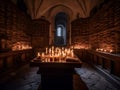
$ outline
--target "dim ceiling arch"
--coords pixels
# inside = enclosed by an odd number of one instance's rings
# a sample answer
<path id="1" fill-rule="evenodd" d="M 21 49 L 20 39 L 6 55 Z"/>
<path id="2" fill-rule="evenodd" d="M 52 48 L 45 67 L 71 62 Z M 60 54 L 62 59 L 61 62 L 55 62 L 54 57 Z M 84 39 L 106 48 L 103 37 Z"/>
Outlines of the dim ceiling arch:
<path id="1" fill-rule="evenodd" d="M 28 15 L 29 13 L 32 19 L 38 19 L 42 16 L 45 16 L 46 18 L 50 17 L 49 14 L 50 11 L 51 13 L 56 10 L 52 9 L 54 8 L 52 7 L 57 8 L 59 7 L 58 11 L 59 9 L 63 10 L 63 7 L 68 9 L 68 11 L 72 12 L 72 16 L 69 17 L 73 17 L 70 19 L 73 20 L 77 18 L 75 17 L 79 14 L 81 18 L 84 18 L 89 17 L 90 13 L 91 10 L 96 6 L 100 4 L 104 1 L 106 0 L 23 0 L 25 3 L 28 10 L 27 11 Z M 11 1 L 15 2 L 18 0 L 12 0 Z M 60 6 L 61 5 L 63 6 Z"/>
<path id="2" fill-rule="evenodd" d="M 70 10 L 72 9 L 64 5 L 60 4 L 55 6 L 54 6 L 49 9 L 49 13 L 47 14 L 51 17 L 48 17 L 50 21 L 53 20 L 54 20 L 55 16 L 60 12 L 64 12 L 68 17 L 68 19 L 73 18 L 73 14 L 74 14 L 72 10 Z"/>
<path id="3" fill-rule="evenodd" d="M 30 14 L 32 19 L 34 19 L 37 15 L 38 12 L 39 14 L 39 8 L 40 10 L 42 3 L 43 5 L 43 0 L 24 0 L 24 2 L 25 2 L 28 9 L 28 13 Z"/>
<path id="4" fill-rule="evenodd" d="M 75 0 L 77 1 L 82 12 L 81 11 L 81 16 L 84 17 L 89 17 L 90 15 L 91 10 L 95 7 L 102 3 L 104 0 Z"/>

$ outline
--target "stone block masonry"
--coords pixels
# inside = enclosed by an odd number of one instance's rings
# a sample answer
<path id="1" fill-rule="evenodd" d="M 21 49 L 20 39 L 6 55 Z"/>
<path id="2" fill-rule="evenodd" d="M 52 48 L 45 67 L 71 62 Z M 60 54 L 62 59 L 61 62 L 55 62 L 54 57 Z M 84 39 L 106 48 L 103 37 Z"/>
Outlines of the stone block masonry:
<path id="1" fill-rule="evenodd" d="M 76 20 L 72 22 L 72 35 L 73 39 L 72 40 L 72 45 L 75 42 L 86 44 L 83 42 L 88 42 L 88 47 L 89 45 L 92 50 L 96 50 L 98 48 L 109 49 L 109 48 L 113 49 L 114 53 L 120 53 L 120 1 L 118 0 L 112 1 L 114 0 L 111 0 L 107 3 L 106 3 L 100 8 L 98 10 L 94 15 L 89 17 L 89 18 Z M 81 41 L 81 39 L 83 36 L 89 39 L 86 41 L 87 40 L 83 38 Z M 77 36 L 77 40 L 76 41 L 74 40 Z"/>

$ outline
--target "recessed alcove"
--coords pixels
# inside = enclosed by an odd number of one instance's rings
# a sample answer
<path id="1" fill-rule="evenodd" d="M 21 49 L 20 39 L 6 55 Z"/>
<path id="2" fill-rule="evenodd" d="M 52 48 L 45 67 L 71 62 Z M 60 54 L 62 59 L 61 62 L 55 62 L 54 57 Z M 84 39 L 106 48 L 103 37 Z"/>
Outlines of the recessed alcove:
<path id="1" fill-rule="evenodd" d="M 68 32 L 67 31 L 67 27 L 68 23 L 67 25 L 68 21 L 67 18 L 68 20 L 68 18 L 66 14 L 62 12 L 58 13 L 55 17 L 55 31 L 54 40 L 54 44 L 57 46 L 65 46 L 66 44 L 66 40 L 67 34 Z"/>

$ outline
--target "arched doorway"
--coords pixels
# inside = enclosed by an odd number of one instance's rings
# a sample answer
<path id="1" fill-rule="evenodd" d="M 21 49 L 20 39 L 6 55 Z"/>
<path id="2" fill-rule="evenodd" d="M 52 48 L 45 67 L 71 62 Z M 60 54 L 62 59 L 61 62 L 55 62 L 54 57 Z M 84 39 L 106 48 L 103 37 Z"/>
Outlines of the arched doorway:
<path id="1" fill-rule="evenodd" d="M 67 23 L 67 15 L 63 12 L 58 13 L 55 17 L 55 32 L 54 36 L 55 36 L 54 40 L 54 44 L 57 46 L 65 46 L 66 44 L 66 39 L 67 33 L 66 35 L 67 30 L 66 32 L 67 27 L 66 29 L 67 25 L 66 27 Z"/>

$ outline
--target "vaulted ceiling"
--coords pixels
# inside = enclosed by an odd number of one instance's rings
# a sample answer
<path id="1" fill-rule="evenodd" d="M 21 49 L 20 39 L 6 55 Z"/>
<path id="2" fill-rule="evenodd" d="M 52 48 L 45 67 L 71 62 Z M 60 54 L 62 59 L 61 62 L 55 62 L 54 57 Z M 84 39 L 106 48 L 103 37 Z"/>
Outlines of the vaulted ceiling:
<path id="1" fill-rule="evenodd" d="M 84 18 L 89 17 L 91 10 L 96 6 L 97 6 L 105 0 L 20 0 L 24 2 L 27 9 L 27 13 L 31 16 L 32 19 L 39 19 L 39 18 L 44 16 L 46 18 L 49 20 L 50 20 L 55 17 L 56 14 L 60 12 L 64 12 L 65 13 L 69 16 L 70 20 L 73 20 L 77 18 L 75 17 L 79 17 Z M 15 4 L 18 0 L 12 0 Z"/>

